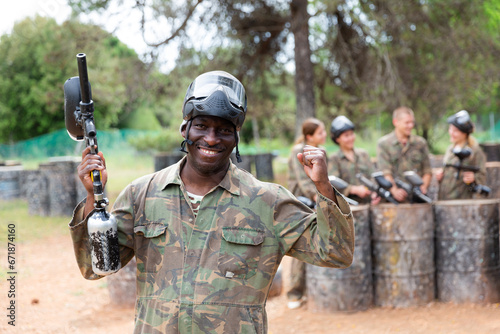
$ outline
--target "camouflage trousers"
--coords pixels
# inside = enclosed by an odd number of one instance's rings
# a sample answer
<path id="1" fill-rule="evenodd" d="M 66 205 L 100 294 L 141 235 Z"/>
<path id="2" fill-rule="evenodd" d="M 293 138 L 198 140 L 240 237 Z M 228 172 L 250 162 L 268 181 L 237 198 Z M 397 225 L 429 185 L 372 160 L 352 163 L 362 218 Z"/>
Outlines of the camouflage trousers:
<path id="1" fill-rule="evenodd" d="M 289 274 L 289 279 L 290 281 L 289 288 L 287 292 L 287 296 L 288 300 L 292 301 L 299 300 L 305 295 L 306 283 L 306 266 L 305 262 L 292 258 Z"/>

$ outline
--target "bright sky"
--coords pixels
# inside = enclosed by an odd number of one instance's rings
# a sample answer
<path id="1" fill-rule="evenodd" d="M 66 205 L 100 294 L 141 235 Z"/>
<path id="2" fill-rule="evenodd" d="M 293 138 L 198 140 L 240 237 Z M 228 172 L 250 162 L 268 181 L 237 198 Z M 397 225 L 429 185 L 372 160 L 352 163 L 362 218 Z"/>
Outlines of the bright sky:
<path id="1" fill-rule="evenodd" d="M 9 33 L 16 22 L 21 21 L 27 17 L 33 17 L 37 14 L 41 16 L 53 17 L 60 24 L 69 18 L 71 11 L 67 4 L 67 0 L 20 0 L 8 1 L 3 0 L 2 9 L 0 12 L 0 35 Z M 147 48 L 137 27 L 137 24 L 132 24 L 132 22 L 137 22 L 137 17 L 131 17 L 129 16 L 117 23 L 118 18 L 113 19 L 107 18 L 104 20 L 97 18 L 94 22 L 105 22 L 103 28 L 110 31 L 118 26 L 121 28 L 114 34 L 124 43 L 135 50 L 140 56 Z M 174 43 L 167 48 L 168 52 L 162 52 L 160 59 L 163 64 L 162 69 L 167 71 L 173 68 L 175 56 L 167 59 L 166 55 L 171 54 L 175 54 L 176 51 Z M 123 22 L 130 22 L 129 24 Z"/>
<path id="2" fill-rule="evenodd" d="M 22 20 L 27 17 L 33 17 L 37 14 L 44 16 L 54 17 L 58 23 L 61 23 L 68 18 L 71 11 L 67 5 L 65 0 L 16 0 L 14 1 L 4 1 L 2 4 L 2 9 L 0 12 L 0 34 L 4 34 L 10 32 L 15 23 Z"/>

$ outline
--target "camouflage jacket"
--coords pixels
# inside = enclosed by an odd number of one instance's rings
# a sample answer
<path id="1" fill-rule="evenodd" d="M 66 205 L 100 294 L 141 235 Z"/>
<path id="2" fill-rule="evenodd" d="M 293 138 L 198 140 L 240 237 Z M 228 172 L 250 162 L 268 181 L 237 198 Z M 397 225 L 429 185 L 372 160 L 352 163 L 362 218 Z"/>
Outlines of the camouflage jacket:
<path id="1" fill-rule="evenodd" d="M 117 199 L 112 212 L 117 217 L 122 267 L 135 255 L 137 262 L 137 291 L 135 333 L 267 333 L 267 320 L 265 305 L 271 284 L 283 256 L 288 255 L 312 264 L 343 269 L 351 264 L 354 245 L 353 217 L 348 204 L 337 194 L 339 205 L 318 193 L 317 213 L 298 201 L 286 188 L 276 184 L 262 182 L 232 164 L 222 182 L 203 197 L 198 215 L 194 216 L 179 173 L 185 158 L 178 163 L 151 175 L 140 178 L 125 188 Z M 82 202 L 77 207 L 70 225 L 77 261 L 83 276 L 88 279 L 101 278 L 92 272 Z"/>
<path id="2" fill-rule="evenodd" d="M 373 172 L 373 165 L 368 154 L 365 150 L 354 148 L 354 161 L 349 160 L 340 148 L 337 152 L 330 155 L 328 164 L 329 170 L 328 174 L 335 176 L 347 182 L 349 185 L 342 193 L 347 196 L 349 194 L 351 185 L 361 185 L 362 183 L 357 179 L 356 174 L 360 173 L 370 179 Z M 370 203 L 371 197 L 361 198 L 355 195 L 350 195 L 351 198 L 361 203 Z"/>
<path id="3" fill-rule="evenodd" d="M 413 171 L 421 177 L 426 174 L 432 174 L 432 170 L 430 164 L 428 145 L 424 138 L 412 134 L 404 147 L 402 147 L 396 136 L 394 131 L 379 139 L 377 146 L 377 168 L 384 173 L 384 175 L 390 174 L 394 178 L 399 178 L 405 180 L 403 173 L 406 171 Z"/>
<path id="4" fill-rule="evenodd" d="M 307 175 L 304 170 L 303 165 L 299 162 L 297 158 L 297 154 L 303 151 L 304 143 L 301 143 L 293 146 L 288 162 L 288 189 L 296 196 L 304 196 L 310 199 L 313 199 L 313 197 L 316 193 L 316 188 L 313 182 Z"/>
<path id="5" fill-rule="evenodd" d="M 439 185 L 438 200 L 466 199 L 479 198 L 480 196 L 469 190 L 469 186 L 463 182 L 463 171 L 458 174 L 458 181 L 457 178 L 458 169 L 451 167 L 444 167 L 443 177 Z M 475 179 L 477 184 L 484 184 L 486 181 L 486 157 L 480 146 L 477 143 L 466 145 L 472 149 L 472 154 L 461 163 L 464 165 L 480 167 L 479 171 L 475 173 Z M 454 144 L 448 147 L 448 148 L 443 158 L 443 165 L 448 164 L 458 165 L 459 160 L 453 153 Z"/>

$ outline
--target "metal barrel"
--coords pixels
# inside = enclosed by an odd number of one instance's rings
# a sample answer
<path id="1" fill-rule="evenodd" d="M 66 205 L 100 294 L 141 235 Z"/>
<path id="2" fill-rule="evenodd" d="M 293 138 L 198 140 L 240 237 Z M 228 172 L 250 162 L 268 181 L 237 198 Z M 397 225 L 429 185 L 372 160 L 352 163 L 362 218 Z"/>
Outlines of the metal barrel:
<path id="1" fill-rule="evenodd" d="M 0 200 L 9 200 L 16 199 L 21 197 L 21 193 L 20 178 L 23 171 L 23 166 L 0 166 Z"/>
<path id="2" fill-rule="evenodd" d="M 439 301 L 461 303 L 467 302 L 474 303 L 500 303 L 499 221 L 499 199 L 476 199 L 467 200 L 437 201 L 434 206 L 436 225 L 436 243 L 437 295 Z"/>
<path id="3" fill-rule="evenodd" d="M 274 157 L 272 153 L 264 153 L 262 154 L 255 154 L 254 159 L 256 172 L 256 176 L 259 180 L 266 181 L 274 181 L 273 162 Z"/>
<path id="4" fill-rule="evenodd" d="M 176 152 L 174 153 L 159 153 L 155 155 L 154 160 L 154 168 L 155 172 L 161 170 L 178 162 L 186 155 L 180 152 Z"/>
<path id="5" fill-rule="evenodd" d="M 124 307 L 132 307 L 135 305 L 136 297 L 136 286 L 137 264 L 134 256 L 127 265 L 112 275 L 106 276 L 107 281 L 107 285 L 111 303 Z"/>
<path id="6" fill-rule="evenodd" d="M 356 239 L 355 240 L 355 248 L 353 262 L 351 266 L 345 269 L 339 269 L 320 267 L 308 264 L 306 266 L 306 283 L 308 300 L 307 304 L 310 311 L 315 312 L 347 312 L 362 311 L 367 309 L 373 305 L 372 263 L 371 256 L 370 223 L 370 214 L 369 205 L 362 205 L 351 208 L 353 213 Z"/>
<path id="7" fill-rule="evenodd" d="M 374 301 L 376 306 L 387 306 L 399 308 L 424 305 L 435 300 L 435 274 L 434 251 L 434 222 L 432 204 L 382 204 L 371 207 L 372 249 L 372 255 L 374 278 Z"/>
<path id="8" fill-rule="evenodd" d="M 491 143 L 481 143 L 480 146 L 485 154 L 488 162 L 493 161 L 500 161 L 500 143 L 495 143 L 489 142 Z"/>
<path id="9" fill-rule="evenodd" d="M 50 216 L 50 208 L 49 185 L 48 176 L 50 169 L 50 164 L 46 163 L 39 164 L 39 169 L 33 172 L 28 175 L 26 181 L 27 185 L 27 190 L 26 195 L 28 203 L 28 213 L 31 215 Z"/>
<path id="10" fill-rule="evenodd" d="M 79 161 L 79 159 L 75 157 L 63 156 L 65 157 L 54 157 L 49 159 L 49 164 L 46 165 L 49 171 L 46 175 L 48 178 L 48 185 L 50 216 L 71 216 L 77 203 L 77 184 L 81 183 L 77 175 L 77 168 Z"/>
<path id="11" fill-rule="evenodd" d="M 245 170 L 250 173 L 252 172 L 252 165 L 254 162 L 254 156 L 252 155 L 241 155 L 241 162 L 237 162 L 236 155 L 237 154 L 233 153 L 231 155 L 231 161 L 238 167 Z"/>
<path id="12" fill-rule="evenodd" d="M 491 162 L 487 162 L 485 166 L 486 168 L 486 181 L 485 185 L 486 185 L 491 188 L 491 192 L 489 196 L 489 198 L 500 198 L 500 161 L 493 161 Z"/>

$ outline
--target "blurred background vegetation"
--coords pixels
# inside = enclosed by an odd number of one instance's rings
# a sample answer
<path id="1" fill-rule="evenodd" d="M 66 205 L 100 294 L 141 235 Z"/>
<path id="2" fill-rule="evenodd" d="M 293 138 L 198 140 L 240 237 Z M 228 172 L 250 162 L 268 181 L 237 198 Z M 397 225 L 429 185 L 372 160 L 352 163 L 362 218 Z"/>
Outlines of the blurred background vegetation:
<path id="1" fill-rule="evenodd" d="M 500 0 L 467 1 L 410 0 L 404 1 L 361 0 L 221 0 L 171 1 L 67 0 L 74 12 L 62 25 L 49 17 L 36 16 L 17 22 L 10 32 L 0 37 L 0 159 L 38 160 L 55 155 L 79 155 L 81 148 L 66 135 L 64 128 L 64 97 L 62 87 L 67 78 L 78 75 L 75 54 L 86 52 L 93 97 L 99 144 L 104 152 L 149 156 L 156 152 L 175 150 L 180 144 L 181 109 L 186 87 L 199 74 L 208 70 L 223 69 L 237 76 L 246 86 L 249 104 L 247 119 L 241 133 L 243 154 L 270 150 L 286 157 L 304 119 L 313 116 L 323 120 L 328 128 L 333 118 L 342 114 L 352 119 L 357 127 L 357 145 L 366 149 L 374 157 L 376 139 L 392 130 L 391 117 L 393 109 L 401 105 L 409 105 L 416 113 L 416 133 L 427 138 L 434 154 L 442 153 L 448 144 L 446 116 L 465 108 L 472 114 L 480 141 L 497 141 L 500 135 L 498 110 L 500 102 Z M 128 15 L 126 20 L 135 20 L 149 48 L 140 55 L 99 24 L 114 15 L 133 12 L 139 15 Z M 176 46 L 175 67 L 166 70 L 161 56 L 173 42 Z M 91 22 L 80 20 L 85 15 L 98 17 Z M 337 148 L 328 140 L 327 148 L 331 153 Z"/>

